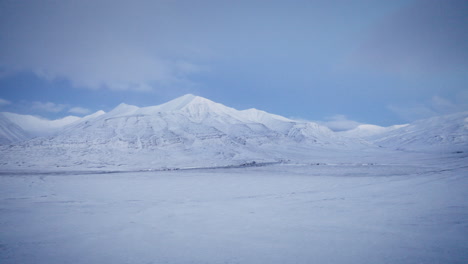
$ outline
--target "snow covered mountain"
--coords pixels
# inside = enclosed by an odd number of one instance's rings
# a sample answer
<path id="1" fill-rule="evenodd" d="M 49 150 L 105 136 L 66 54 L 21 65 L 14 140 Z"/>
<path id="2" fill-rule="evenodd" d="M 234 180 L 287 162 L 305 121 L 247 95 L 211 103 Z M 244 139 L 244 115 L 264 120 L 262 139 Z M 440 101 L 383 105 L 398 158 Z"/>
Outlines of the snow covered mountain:
<path id="1" fill-rule="evenodd" d="M 347 137 L 356 138 L 368 138 L 373 136 L 377 136 L 394 130 L 397 129 L 407 126 L 407 124 L 403 125 L 395 125 L 387 127 L 385 127 L 369 124 L 362 124 L 353 129 L 350 130 L 337 132 L 337 134 Z"/>
<path id="2" fill-rule="evenodd" d="M 0 145 L 4 144 L 8 144 L 22 141 L 26 140 L 30 138 L 30 135 L 20 127 L 12 122 L 2 113 L 0 113 Z"/>
<path id="3" fill-rule="evenodd" d="M 141 108 L 134 106 L 122 104 L 106 114 L 100 116 L 92 122 L 80 122 L 76 125 L 70 127 L 56 138 L 63 142 L 80 142 L 92 140 L 119 141 L 126 144 L 130 147 L 141 148 L 148 148 L 176 144 L 190 145 L 196 140 L 206 140 L 215 138 L 224 139 L 236 143 L 245 145 L 247 142 L 258 145 L 275 140 L 279 138 L 293 140 L 298 142 L 309 141 L 319 144 L 333 144 L 334 135 L 328 128 L 309 122 L 300 122 L 254 109 L 239 111 L 197 96 L 186 95 L 161 105 Z"/>
<path id="4" fill-rule="evenodd" d="M 24 164 L 39 165 L 36 161 L 40 160 L 43 167 L 58 166 L 70 167 L 83 165 L 88 167 L 133 166 L 144 164 L 148 167 L 178 166 L 182 164 L 189 166 L 212 166 L 238 164 L 252 161 L 265 162 L 277 161 L 284 158 L 284 150 L 291 152 L 293 148 L 314 147 L 344 147 L 347 143 L 327 128 L 311 122 L 296 121 L 255 109 L 251 109 L 240 111 L 198 96 L 186 95 L 164 104 L 142 108 L 125 104 L 121 104 L 108 113 L 98 113 L 93 116 L 77 120 L 66 125 L 56 134 L 48 137 L 40 137 L 21 143 L 10 149 L 8 156 L 11 161 L 24 160 Z"/>
<path id="5" fill-rule="evenodd" d="M 121 104 L 108 113 L 100 111 L 92 115 L 81 118 L 67 118 L 60 120 L 46 122 L 28 117 L 20 117 L 14 114 L 6 114 L 12 124 L 16 122 L 19 129 L 47 136 L 21 142 L 0 149 L 0 168 L 6 169 L 23 168 L 38 168 L 49 169 L 53 167 L 68 169 L 97 168 L 116 169 L 182 167 L 200 167 L 237 165 L 253 162 L 275 162 L 283 160 L 315 160 L 328 157 L 333 158 L 339 155 L 349 157 L 360 151 L 377 151 L 381 146 L 389 149 L 416 148 L 423 146 L 454 145 L 459 146 L 467 143 L 467 113 L 421 121 L 405 126 L 397 126 L 386 128 L 374 126 L 362 126 L 346 133 L 336 133 L 325 127 L 312 122 L 294 120 L 255 109 L 237 110 L 198 96 L 189 94 L 160 105 L 140 108 L 136 106 Z M 22 138 L 9 139 L 8 142 L 19 142 Z M 16 129 L 11 135 L 19 135 L 21 130 Z M 26 122 L 28 118 L 33 121 Z"/>
<path id="6" fill-rule="evenodd" d="M 416 121 L 410 124 L 398 125 L 384 127 L 367 124 L 361 125 L 352 130 L 337 132 L 338 135 L 352 139 L 361 139 L 378 146 L 391 149 L 406 150 L 429 150 L 438 151 L 444 148 L 463 149 L 468 150 L 468 111 L 458 113 L 434 117 Z"/>
<path id="7" fill-rule="evenodd" d="M 30 115 L 23 115 L 14 113 L 2 112 L 3 116 L 16 125 L 28 133 L 32 136 L 46 136 L 51 135 L 59 131 L 65 126 L 77 121 L 81 119 L 81 118 L 74 116 L 68 116 L 61 119 L 54 120 L 50 120 Z"/>
<path id="8" fill-rule="evenodd" d="M 368 139 L 381 146 L 392 148 L 396 148 L 404 150 L 425 150 L 445 148 L 453 148 L 468 151 L 468 112 L 462 112 L 443 116 L 439 116 L 417 121 L 405 126 L 368 137 Z"/>
<path id="9" fill-rule="evenodd" d="M 0 113 L 0 121 L 2 122 L 0 125 L 0 129 L 5 130 L 10 128 L 22 132 L 16 132 L 24 134 L 11 142 L 16 142 L 26 140 L 34 137 L 38 137 L 49 136 L 54 135 L 60 132 L 65 128 L 76 123 L 87 120 L 91 119 L 105 113 L 103 111 L 99 111 L 95 113 L 84 117 L 70 116 L 55 120 L 50 120 L 30 115 L 24 115 L 13 113 L 8 112 L 4 112 Z"/>

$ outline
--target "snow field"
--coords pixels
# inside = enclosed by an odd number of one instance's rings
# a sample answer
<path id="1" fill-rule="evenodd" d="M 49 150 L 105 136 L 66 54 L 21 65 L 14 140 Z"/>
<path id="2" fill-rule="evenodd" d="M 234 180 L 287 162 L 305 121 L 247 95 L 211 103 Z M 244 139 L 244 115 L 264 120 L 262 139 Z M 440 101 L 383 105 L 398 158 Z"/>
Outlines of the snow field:
<path id="1" fill-rule="evenodd" d="M 468 202 L 465 195 L 468 189 L 467 171 L 462 162 L 452 162 L 450 166 L 370 165 L 361 164 L 313 165 L 279 165 L 249 168 L 101 174 L 45 174 L 13 175 L 3 174 L 0 178 L 0 224 L 0 263 L 276 263 L 468 263 Z"/>

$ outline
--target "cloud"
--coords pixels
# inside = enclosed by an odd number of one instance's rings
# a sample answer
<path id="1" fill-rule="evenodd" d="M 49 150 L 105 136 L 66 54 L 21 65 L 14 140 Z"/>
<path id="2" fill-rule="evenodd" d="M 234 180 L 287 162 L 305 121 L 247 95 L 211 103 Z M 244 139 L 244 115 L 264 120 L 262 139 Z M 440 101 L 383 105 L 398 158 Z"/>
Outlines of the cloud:
<path id="1" fill-rule="evenodd" d="M 63 111 L 66 107 L 66 105 L 53 103 L 51 102 L 42 102 L 36 101 L 32 103 L 31 106 L 32 109 L 45 112 L 56 113 Z"/>
<path id="2" fill-rule="evenodd" d="M 168 12 L 174 8 L 172 1 L 83 1 L 39 1 L 17 2 L 13 1 L 3 2 L 0 7 L 0 35 L 8 37 L 0 38 L 0 66 L 7 71 L 32 71 L 40 77 L 51 80 L 62 79 L 69 80 L 74 86 L 94 89 L 105 88 L 115 90 L 149 90 L 160 87 L 189 84 L 187 76 L 203 70 L 204 66 L 196 62 L 195 56 L 201 52 L 196 46 L 188 48 L 191 35 L 182 36 L 180 32 L 190 30 L 190 25 L 181 24 L 180 14 Z"/>
<path id="3" fill-rule="evenodd" d="M 353 129 L 362 124 L 356 121 L 350 120 L 344 115 L 333 115 L 335 116 L 327 117 L 327 121 L 323 121 L 318 123 L 326 126 L 332 130 L 335 131 L 344 131 Z"/>
<path id="4" fill-rule="evenodd" d="M 11 104 L 11 102 L 7 100 L 0 98 L 0 106 L 3 106 Z"/>
<path id="5" fill-rule="evenodd" d="M 370 31 L 368 38 L 364 41 L 353 58 L 354 62 L 365 66 L 371 69 L 376 69 L 408 76 L 424 74 L 438 74 L 454 71 L 460 73 L 468 71 L 468 38 L 468 21 L 466 15 L 468 8 L 468 1 L 462 0 L 418 0 L 410 2 L 399 10 L 385 18 Z"/>
<path id="6" fill-rule="evenodd" d="M 455 112 L 462 111 L 462 107 L 453 103 L 447 99 L 444 98 L 439 96 L 433 96 L 431 102 L 431 107 L 436 113 L 441 114 L 447 114 Z"/>
<path id="7" fill-rule="evenodd" d="M 179 86 L 193 86 L 193 80 L 200 80 L 195 75 L 208 71 L 228 72 L 232 79 L 242 79 L 241 73 L 263 79 L 268 73 L 268 78 L 284 71 L 295 72 L 290 78 L 298 79 L 295 74 L 310 76 L 311 71 L 322 71 L 349 47 L 348 40 L 353 42 L 360 38 L 353 33 L 360 31 L 361 19 L 369 15 L 363 15 L 362 8 L 385 9 L 394 2 L 376 4 L 366 0 L 356 2 L 352 7 L 345 1 L 303 1 L 299 4 L 279 1 L 221 1 L 211 0 L 189 1 L 178 0 L 170 1 L 136 0 L 132 1 L 92 0 L 74 1 L 4 1 L 0 6 L 0 35 L 9 37 L 0 38 L 0 68 L 19 71 L 32 71 L 43 78 L 51 80 L 62 79 L 68 80 L 76 86 L 93 89 L 106 88 L 114 90 L 148 90 Z"/>
<path id="8" fill-rule="evenodd" d="M 421 119 L 432 117 L 437 115 L 437 113 L 431 109 L 431 108 L 426 105 L 421 104 L 417 104 L 415 105 L 388 105 L 388 107 L 387 108 L 396 114 L 405 121 L 410 122 Z"/>
<path id="9" fill-rule="evenodd" d="M 401 118 L 406 121 L 410 122 L 415 120 L 427 118 L 439 115 L 443 115 L 453 113 L 464 111 L 468 110 L 468 104 L 456 104 L 449 100 L 440 96 L 433 96 L 432 98 L 424 103 L 419 103 L 403 105 L 388 105 L 387 108 L 396 114 Z"/>
<path id="10" fill-rule="evenodd" d="M 80 107 L 73 107 L 67 111 L 70 113 L 77 114 L 87 114 L 91 112 L 89 109 Z"/>

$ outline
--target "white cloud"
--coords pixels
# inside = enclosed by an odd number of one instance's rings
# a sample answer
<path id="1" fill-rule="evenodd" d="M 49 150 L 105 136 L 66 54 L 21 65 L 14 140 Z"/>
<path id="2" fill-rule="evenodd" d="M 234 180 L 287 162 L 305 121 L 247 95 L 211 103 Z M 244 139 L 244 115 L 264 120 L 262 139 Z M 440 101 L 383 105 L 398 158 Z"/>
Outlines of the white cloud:
<path id="1" fill-rule="evenodd" d="M 12 103 L 11 102 L 7 100 L 0 98 L 0 106 L 8 105 Z"/>
<path id="2" fill-rule="evenodd" d="M 362 123 L 356 121 L 350 120 L 344 115 L 333 115 L 335 116 L 327 117 L 327 121 L 322 122 L 318 122 L 321 124 L 326 126 L 332 130 L 335 131 L 344 131 L 353 129 L 362 124 Z"/>
<path id="3" fill-rule="evenodd" d="M 438 96 L 433 96 L 431 103 L 431 107 L 438 113 L 444 114 L 445 113 L 451 113 L 455 112 L 460 111 L 459 106 L 456 105 L 450 101 L 442 97 Z"/>
<path id="4" fill-rule="evenodd" d="M 63 111 L 66 107 L 66 105 L 53 103 L 51 102 L 42 102 L 36 101 L 31 104 L 31 108 L 35 110 L 37 110 L 45 112 L 57 113 Z"/>
<path id="5" fill-rule="evenodd" d="M 75 114 L 87 114 L 91 112 L 89 109 L 80 107 L 73 107 L 67 112 Z"/>
<path id="6" fill-rule="evenodd" d="M 447 114 L 464 111 L 468 109 L 468 104 L 456 104 L 449 100 L 445 98 L 438 96 L 433 96 L 432 98 L 424 103 L 411 104 L 403 105 L 389 105 L 387 108 L 396 114 L 401 118 L 406 121 L 414 121 L 420 119 L 428 118 L 434 116 Z"/>
<path id="7" fill-rule="evenodd" d="M 428 118 L 436 115 L 438 114 L 429 107 L 425 105 L 419 104 L 415 104 L 417 105 L 405 105 L 407 106 L 399 105 L 389 105 L 387 108 L 396 114 L 405 121 L 409 122 L 421 119 Z"/>

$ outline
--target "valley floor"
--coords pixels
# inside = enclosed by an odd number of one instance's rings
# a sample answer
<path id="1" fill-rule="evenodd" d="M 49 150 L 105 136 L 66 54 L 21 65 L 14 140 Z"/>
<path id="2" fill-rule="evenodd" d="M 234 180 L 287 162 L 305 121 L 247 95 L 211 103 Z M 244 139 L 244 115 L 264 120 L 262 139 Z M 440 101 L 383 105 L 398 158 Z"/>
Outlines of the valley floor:
<path id="1" fill-rule="evenodd" d="M 96 174 L 4 174 L 0 176 L 0 263 L 114 263 L 185 263 L 426 263 L 468 263 L 468 181 L 467 168 L 462 159 L 439 165 L 379 164 L 278 164 L 260 167 L 222 169 Z"/>

